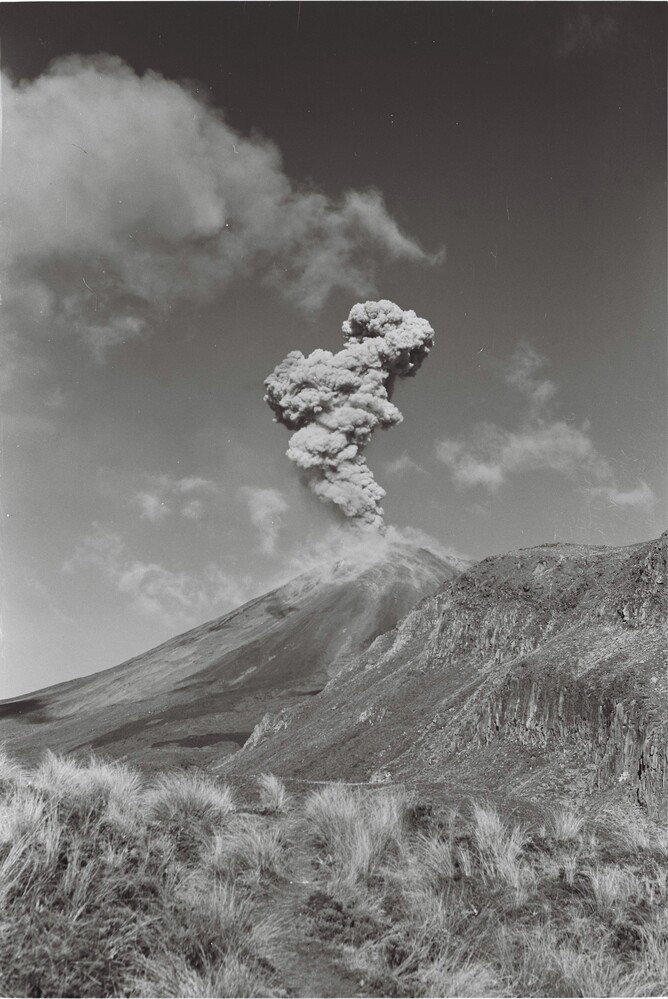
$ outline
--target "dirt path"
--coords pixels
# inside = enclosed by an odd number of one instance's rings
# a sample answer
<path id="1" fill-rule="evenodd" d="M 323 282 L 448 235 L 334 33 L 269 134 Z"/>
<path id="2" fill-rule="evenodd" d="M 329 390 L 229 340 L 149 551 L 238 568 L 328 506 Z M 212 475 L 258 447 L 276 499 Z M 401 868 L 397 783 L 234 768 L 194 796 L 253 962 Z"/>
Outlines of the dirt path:
<path id="1" fill-rule="evenodd" d="M 282 927 L 280 940 L 272 960 L 281 975 L 289 996 L 316 999 L 349 998 L 366 996 L 359 978 L 342 965 L 340 950 L 336 945 L 309 934 L 309 920 L 303 911 L 309 897 L 322 886 L 312 866 L 312 854 L 297 844 L 291 852 L 287 882 L 278 887 L 273 904 L 280 914 Z"/>

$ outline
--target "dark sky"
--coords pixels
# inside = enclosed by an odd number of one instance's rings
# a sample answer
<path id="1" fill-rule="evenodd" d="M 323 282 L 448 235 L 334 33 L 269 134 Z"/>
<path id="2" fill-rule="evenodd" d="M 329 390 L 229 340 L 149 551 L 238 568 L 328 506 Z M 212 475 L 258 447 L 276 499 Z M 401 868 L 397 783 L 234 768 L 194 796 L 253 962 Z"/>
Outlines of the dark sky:
<path id="1" fill-rule="evenodd" d="M 9 694 L 109 666 L 262 590 L 341 539 L 336 517 L 304 489 L 285 456 L 288 436 L 263 403 L 263 380 L 289 350 L 340 349 L 340 325 L 356 301 L 386 297 L 430 320 L 437 344 L 416 378 L 396 389 L 404 423 L 374 438 L 366 457 L 385 490 L 386 523 L 472 557 L 552 540 L 621 545 L 657 535 L 665 523 L 666 334 L 666 9 L 663 3 L 158 3 L 11 3 L 0 6 L 5 115 L 3 164 L 8 225 L 2 260 L 6 324 L 2 409 L 4 446 L 5 674 Z"/>

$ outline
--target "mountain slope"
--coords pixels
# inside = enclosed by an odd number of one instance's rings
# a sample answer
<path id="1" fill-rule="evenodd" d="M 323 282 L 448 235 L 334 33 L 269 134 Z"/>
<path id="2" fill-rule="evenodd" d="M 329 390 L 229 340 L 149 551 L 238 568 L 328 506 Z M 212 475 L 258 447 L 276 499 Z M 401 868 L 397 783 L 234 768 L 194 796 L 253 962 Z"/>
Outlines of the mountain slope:
<path id="1" fill-rule="evenodd" d="M 144 766 L 203 764 L 212 757 L 236 751 L 265 712 L 298 702 L 320 691 L 337 671 L 360 655 L 379 635 L 395 626 L 417 602 L 459 571 L 457 564 L 444 561 L 425 549 L 398 544 L 385 547 L 383 557 L 360 555 L 357 562 L 344 562 L 304 575 L 214 621 L 199 626 L 120 666 L 0 703 L 0 741 L 24 759 L 34 760 L 45 747 L 65 752 L 92 749 L 114 757 L 126 757 Z"/>
<path id="2" fill-rule="evenodd" d="M 479 562 L 412 610 L 394 631 L 379 638 L 352 668 L 342 671 L 312 702 L 264 719 L 243 750 L 223 765 L 225 772 L 248 773 L 270 768 L 279 774 L 356 780 L 415 779 L 440 782 L 475 793 L 499 788 L 537 800 L 560 795 L 581 799 L 594 788 L 613 789 L 654 810 L 664 808 L 668 773 L 668 677 L 666 671 L 666 535 L 654 542 L 615 549 L 558 544 L 517 551 Z"/>

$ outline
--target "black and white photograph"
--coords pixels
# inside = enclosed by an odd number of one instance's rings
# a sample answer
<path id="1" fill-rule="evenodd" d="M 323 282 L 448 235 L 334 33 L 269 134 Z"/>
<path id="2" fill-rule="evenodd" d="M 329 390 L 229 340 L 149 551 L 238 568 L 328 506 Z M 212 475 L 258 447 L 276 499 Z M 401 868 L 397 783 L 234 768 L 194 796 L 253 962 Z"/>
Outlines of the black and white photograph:
<path id="1" fill-rule="evenodd" d="M 0 6 L 0 997 L 659 997 L 668 995 L 668 400 L 665 2 L 374 1 L 4 2 Z"/>

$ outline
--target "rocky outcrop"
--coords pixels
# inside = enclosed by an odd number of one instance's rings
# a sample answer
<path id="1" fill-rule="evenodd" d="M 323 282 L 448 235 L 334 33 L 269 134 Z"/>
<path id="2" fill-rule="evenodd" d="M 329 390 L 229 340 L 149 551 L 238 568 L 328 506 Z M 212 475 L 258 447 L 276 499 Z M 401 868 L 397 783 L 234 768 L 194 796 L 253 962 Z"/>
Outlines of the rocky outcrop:
<path id="1" fill-rule="evenodd" d="M 379 637 L 367 651 L 334 679 L 310 702 L 280 716 L 280 731 L 257 733 L 257 741 L 225 764 L 226 769 L 263 769 L 328 778 L 365 779 L 382 770 L 397 779 L 419 778 L 469 788 L 522 788 L 520 793 L 548 800 L 553 793 L 587 795 L 597 789 L 613 789 L 655 813 L 667 802 L 668 714 L 668 676 L 665 663 L 666 536 L 649 543 L 614 549 L 560 544 L 527 549 L 483 560 L 418 604 L 394 630 Z"/>
<path id="2" fill-rule="evenodd" d="M 461 733 L 459 751 L 468 742 L 467 735 L 481 745 L 489 745 L 498 739 L 548 750 L 567 745 L 578 749 L 584 762 L 594 764 L 593 786 L 599 790 L 615 783 L 623 784 L 635 801 L 653 812 L 658 810 L 668 788 L 668 746 L 665 729 L 653 713 L 649 713 L 642 701 L 609 690 L 592 688 L 587 682 L 519 676 L 512 673 L 500 688 L 487 698 L 466 733 Z"/>

